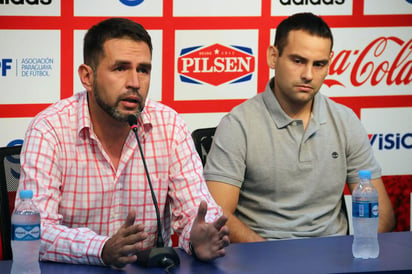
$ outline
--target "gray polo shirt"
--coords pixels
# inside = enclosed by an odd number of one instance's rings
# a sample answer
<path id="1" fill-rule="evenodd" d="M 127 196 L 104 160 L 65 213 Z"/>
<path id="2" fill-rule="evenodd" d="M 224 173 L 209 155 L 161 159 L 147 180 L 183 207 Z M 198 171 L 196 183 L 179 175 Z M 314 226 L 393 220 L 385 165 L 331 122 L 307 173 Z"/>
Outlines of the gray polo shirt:
<path id="1" fill-rule="evenodd" d="M 373 179 L 381 176 L 381 169 L 374 157 L 366 132 L 358 118 L 350 108 L 336 103 L 320 93 L 315 95 L 312 116 L 305 132 L 302 120 L 293 120 L 282 110 L 270 87 L 274 83 L 272 78 L 264 91 L 234 108 L 230 113 L 223 117 L 217 129 L 204 171 L 205 179 L 212 181 L 220 181 L 240 187 L 240 195 L 235 215 L 250 228 L 265 238 L 272 239 L 320 236 L 346 234 L 347 228 L 347 220 L 341 209 L 341 199 L 345 183 L 357 183 L 359 169 L 371 169 Z"/>

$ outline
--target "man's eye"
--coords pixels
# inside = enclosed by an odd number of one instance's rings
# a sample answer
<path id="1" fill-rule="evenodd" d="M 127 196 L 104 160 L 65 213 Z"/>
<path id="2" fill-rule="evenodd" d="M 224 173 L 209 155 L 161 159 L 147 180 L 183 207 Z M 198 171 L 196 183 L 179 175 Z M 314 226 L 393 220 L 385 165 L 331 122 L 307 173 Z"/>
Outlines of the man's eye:
<path id="1" fill-rule="evenodd" d="M 115 70 L 118 71 L 123 71 L 126 69 L 122 66 L 118 66 L 120 67 L 116 67 Z"/>
<path id="2" fill-rule="evenodd" d="M 150 72 L 148 68 L 141 67 L 143 68 L 138 68 L 137 71 L 138 73 L 142 73 L 147 74 Z"/>
<path id="3" fill-rule="evenodd" d="M 302 60 L 300 59 L 295 59 L 293 60 L 294 62 L 295 63 L 299 64 L 302 63 Z"/>

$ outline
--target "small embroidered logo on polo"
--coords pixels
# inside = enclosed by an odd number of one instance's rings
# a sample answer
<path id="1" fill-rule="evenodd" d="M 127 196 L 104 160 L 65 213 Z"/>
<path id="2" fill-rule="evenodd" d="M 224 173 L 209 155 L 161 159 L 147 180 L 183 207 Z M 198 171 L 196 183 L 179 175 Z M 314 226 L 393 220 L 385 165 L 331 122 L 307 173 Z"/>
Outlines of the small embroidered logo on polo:
<path id="1" fill-rule="evenodd" d="M 332 158 L 337 159 L 339 156 L 340 155 L 336 152 L 332 152 L 332 155 L 331 153 Z"/>

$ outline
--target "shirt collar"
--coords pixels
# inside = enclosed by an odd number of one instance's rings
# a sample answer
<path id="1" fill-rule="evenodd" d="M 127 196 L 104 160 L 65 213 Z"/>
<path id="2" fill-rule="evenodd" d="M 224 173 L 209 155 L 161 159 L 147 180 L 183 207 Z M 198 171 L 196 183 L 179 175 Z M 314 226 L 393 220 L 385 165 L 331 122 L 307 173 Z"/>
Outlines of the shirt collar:
<path id="1" fill-rule="evenodd" d="M 79 99 L 79 106 L 77 112 L 77 122 L 78 126 L 77 130 L 78 142 L 87 138 L 92 139 L 98 139 L 93 131 L 93 126 L 91 120 L 90 113 L 88 105 L 88 98 L 87 91 L 82 91 L 84 92 L 79 93 L 80 98 Z M 139 128 L 143 128 L 143 133 L 140 129 L 139 131 L 143 136 L 147 133 L 151 131 L 152 127 L 150 110 L 152 102 L 150 99 L 147 99 L 145 107 L 138 118 L 138 122 Z"/>
<path id="2" fill-rule="evenodd" d="M 264 103 L 267 109 L 271 115 L 273 120 L 278 128 L 282 128 L 287 126 L 295 120 L 291 118 L 284 112 L 276 98 L 273 91 L 274 83 L 274 76 L 268 83 L 263 94 L 262 95 Z M 326 107 L 325 102 L 323 96 L 318 92 L 314 98 L 314 102 L 312 112 L 312 119 L 319 122 L 321 124 L 326 123 Z"/>
<path id="3" fill-rule="evenodd" d="M 138 123 L 140 128 L 143 128 L 143 137 L 146 133 L 150 132 L 153 126 L 152 125 L 151 113 L 150 109 L 152 108 L 152 102 L 149 98 L 148 100 L 147 98 L 145 106 L 138 119 Z"/>
<path id="4" fill-rule="evenodd" d="M 323 124 L 326 123 L 326 104 L 324 95 L 323 95 L 319 92 L 315 95 L 314 100 L 313 108 L 312 112 L 313 118 L 314 120 L 319 122 L 319 124 Z"/>
<path id="5" fill-rule="evenodd" d="M 89 109 L 88 104 L 88 98 L 87 91 L 84 91 L 79 94 L 80 98 L 79 99 L 79 106 L 77 112 L 77 123 L 78 125 L 77 130 L 78 142 L 79 142 L 83 139 L 89 138 L 93 138 L 93 134 Z"/>

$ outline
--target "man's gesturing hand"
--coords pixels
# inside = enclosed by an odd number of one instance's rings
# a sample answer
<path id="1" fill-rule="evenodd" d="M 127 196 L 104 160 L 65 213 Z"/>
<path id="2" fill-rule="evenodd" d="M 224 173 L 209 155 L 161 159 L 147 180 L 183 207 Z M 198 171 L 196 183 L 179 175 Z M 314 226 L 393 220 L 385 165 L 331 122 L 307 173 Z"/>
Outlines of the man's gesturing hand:
<path id="1" fill-rule="evenodd" d="M 134 224 L 136 213 L 133 209 L 128 214 L 125 222 L 122 226 L 105 244 L 103 248 L 102 254 L 102 258 L 105 264 L 113 266 L 119 268 L 121 268 L 130 263 L 135 262 L 137 258 L 135 254 L 138 250 L 138 242 L 142 241 L 148 237 L 147 233 L 144 232 L 144 226 L 141 224 Z"/>
<path id="2" fill-rule="evenodd" d="M 227 221 L 227 217 L 223 215 L 217 220 L 213 223 L 206 223 L 205 218 L 207 211 L 207 203 L 204 201 L 202 201 L 199 206 L 198 213 L 194 221 L 190 234 L 190 239 L 194 250 L 198 259 L 206 261 L 207 260 L 211 260 L 215 258 L 220 257 L 225 255 L 225 247 L 229 245 L 229 229 L 225 225 Z"/>

